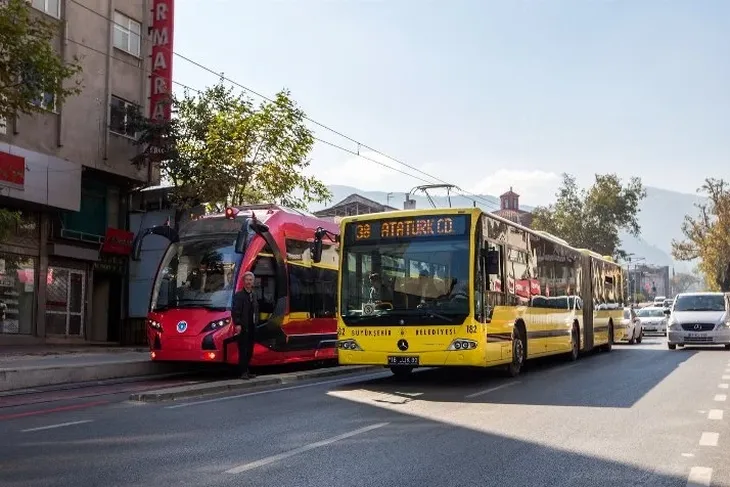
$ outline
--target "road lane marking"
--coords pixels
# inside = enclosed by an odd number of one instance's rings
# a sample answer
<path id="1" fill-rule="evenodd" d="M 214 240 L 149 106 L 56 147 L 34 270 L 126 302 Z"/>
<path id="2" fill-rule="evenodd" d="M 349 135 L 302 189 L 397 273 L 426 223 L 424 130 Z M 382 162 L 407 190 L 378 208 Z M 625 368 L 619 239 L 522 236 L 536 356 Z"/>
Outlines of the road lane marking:
<path id="1" fill-rule="evenodd" d="M 723 375 L 721 379 L 724 380 L 730 380 L 730 375 Z"/>
<path id="2" fill-rule="evenodd" d="M 723 418 L 723 414 L 724 414 L 723 410 L 714 409 L 709 411 L 708 415 L 708 419 L 713 420 L 722 420 Z"/>
<path id="3" fill-rule="evenodd" d="M 718 402 L 722 402 L 726 401 L 727 397 L 727 395 L 725 394 L 716 394 L 714 397 L 714 401 Z"/>
<path id="4" fill-rule="evenodd" d="M 484 395 L 498 390 L 516 385 L 521 383 L 521 381 L 514 381 L 508 382 L 491 388 L 467 395 L 466 394 L 465 398 L 472 398 Z"/>
<path id="5" fill-rule="evenodd" d="M 692 467 L 689 474 L 686 486 L 689 487 L 709 487 L 711 483 L 713 469 L 705 467 Z"/>
<path id="6" fill-rule="evenodd" d="M 40 431 L 58 428 L 75 425 L 83 424 L 92 422 L 94 420 L 79 420 L 81 421 L 68 422 L 51 425 L 22 430 L 20 431 L 24 433 L 31 432 Z"/>
<path id="7" fill-rule="evenodd" d="M 722 384 L 718 384 L 718 388 L 723 389 L 728 389 L 729 387 L 727 383 L 720 383 Z"/>
<path id="8" fill-rule="evenodd" d="M 719 433 L 709 432 L 703 432 L 700 439 L 699 444 L 701 446 L 717 446 L 719 438 Z"/>
<path id="9" fill-rule="evenodd" d="M 94 402 L 59 407 L 50 409 L 36 410 L 20 413 L 11 414 L 0 416 L 0 421 L 5 420 L 16 419 L 25 417 L 58 412 L 62 412 L 81 409 L 94 407 L 97 406 L 109 404 L 109 401 L 98 401 Z"/>
<path id="10" fill-rule="evenodd" d="M 360 375 L 352 375 L 345 378 L 316 382 L 299 385 L 267 390 L 210 399 L 190 402 L 168 406 L 165 409 L 174 409 L 205 404 L 261 395 L 299 389 L 342 382 L 351 381 L 354 379 L 367 380 L 386 376 L 383 372 L 378 374 Z"/>
<path id="11" fill-rule="evenodd" d="M 249 463 L 245 464 L 229 469 L 224 473 L 233 474 L 237 474 L 273 463 L 314 449 L 329 445 L 338 441 L 345 439 L 376 429 L 386 426 L 390 423 L 378 423 L 321 441 L 305 445 L 301 447 L 279 454 L 268 457 Z"/>

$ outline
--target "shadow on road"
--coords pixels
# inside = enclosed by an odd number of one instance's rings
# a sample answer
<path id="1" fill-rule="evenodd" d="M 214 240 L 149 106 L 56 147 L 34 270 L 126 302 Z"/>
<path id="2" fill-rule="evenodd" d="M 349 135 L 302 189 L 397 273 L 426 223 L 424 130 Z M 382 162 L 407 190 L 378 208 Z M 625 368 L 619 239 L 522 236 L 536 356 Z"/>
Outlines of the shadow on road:
<path id="1" fill-rule="evenodd" d="M 630 408 L 656 386 L 699 351 L 686 349 L 673 352 L 658 347 L 644 348 L 633 346 L 618 346 L 610 353 L 601 352 L 588 354 L 575 362 L 568 362 L 565 358 L 559 357 L 530 361 L 528 369 L 515 379 L 508 378 L 500 368 L 480 369 L 461 369 L 453 368 L 429 369 L 414 373 L 404 380 L 391 377 L 341 386 L 339 390 L 356 388 L 403 398 L 405 402 L 417 397 L 419 401 L 455 402 L 474 402 L 563 406 L 621 408 Z"/>

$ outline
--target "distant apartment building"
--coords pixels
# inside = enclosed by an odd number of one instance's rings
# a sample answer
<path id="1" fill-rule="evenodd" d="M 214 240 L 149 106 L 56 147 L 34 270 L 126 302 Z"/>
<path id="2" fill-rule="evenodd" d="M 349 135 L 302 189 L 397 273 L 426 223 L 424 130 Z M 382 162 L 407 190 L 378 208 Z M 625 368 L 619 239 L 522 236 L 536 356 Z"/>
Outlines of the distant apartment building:
<path id="1" fill-rule="evenodd" d="M 382 204 L 358 194 L 352 194 L 339 202 L 328 208 L 315 212 L 315 216 L 322 218 L 335 219 L 341 217 L 398 210 L 396 208 Z"/>
<path id="2" fill-rule="evenodd" d="M 520 195 L 513 191 L 511 186 L 510 190 L 500 195 L 500 209 L 492 212 L 494 214 L 529 228 L 532 222 L 532 215 L 530 212 L 520 209 L 519 201 Z"/>
<path id="3" fill-rule="evenodd" d="M 172 0 L 29 0 L 38 13 L 58 22 L 59 36 L 57 47 L 63 59 L 79 58 L 83 68 L 82 93 L 58 105 L 52 95 L 43 95 L 37 100 L 45 112 L 4 121 L 0 130 L 0 166 L 11 169 L 0 173 L 0 207 L 22 211 L 22 222 L 7 241 L 0 242 L 0 301 L 5 302 L 6 312 L 0 328 L 0 343 L 52 341 L 77 342 L 124 342 L 128 303 L 127 281 L 132 235 L 129 223 L 130 194 L 140 187 L 156 184 L 160 177 L 153 167 L 136 168 L 129 162 L 139 149 L 127 119 L 130 107 L 148 115 L 169 116 L 159 101 L 169 92 L 172 55 Z"/>
<path id="4" fill-rule="evenodd" d="M 650 299 L 659 296 L 669 297 L 672 295 L 669 266 L 638 265 L 629 269 L 629 282 L 631 295 L 642 294 Z"/>

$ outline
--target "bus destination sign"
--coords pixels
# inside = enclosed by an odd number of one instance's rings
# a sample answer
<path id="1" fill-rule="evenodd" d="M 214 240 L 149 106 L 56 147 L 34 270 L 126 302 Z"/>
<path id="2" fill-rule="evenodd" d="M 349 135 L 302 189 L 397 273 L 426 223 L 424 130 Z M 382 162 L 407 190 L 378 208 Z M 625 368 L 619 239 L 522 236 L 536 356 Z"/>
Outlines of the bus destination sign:
<path id="1" fill-rule="evenodd" d="M 403 218 L 387 220 L 380 220 L 361 222 L 354 222 L 349 225 L 348 239 L 352 241 L 369 241 L 385 239 L 416 238 L 422 238 L 446 236 L 460 236 L 468 234 L 468 215 L 436 215 L 411 218 Z"/>

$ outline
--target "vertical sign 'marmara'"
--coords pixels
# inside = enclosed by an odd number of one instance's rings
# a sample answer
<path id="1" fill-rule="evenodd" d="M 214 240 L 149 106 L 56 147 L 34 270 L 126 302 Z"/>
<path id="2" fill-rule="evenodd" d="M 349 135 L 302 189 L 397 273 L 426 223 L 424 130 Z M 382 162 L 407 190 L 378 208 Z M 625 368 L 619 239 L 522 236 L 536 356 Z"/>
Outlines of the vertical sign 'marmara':
<path id="1" fill-rule="evenodd" d="M 174 0 L 153 0 L 151 33 L 152 37 L 152 55 L 150 105 L 150 118 L 154 120 L 169 121 L 171 117 L 171 107 L 169 102 L 172 86 L 173 33 L 174 21 Z"/>

